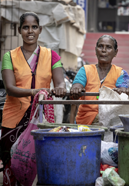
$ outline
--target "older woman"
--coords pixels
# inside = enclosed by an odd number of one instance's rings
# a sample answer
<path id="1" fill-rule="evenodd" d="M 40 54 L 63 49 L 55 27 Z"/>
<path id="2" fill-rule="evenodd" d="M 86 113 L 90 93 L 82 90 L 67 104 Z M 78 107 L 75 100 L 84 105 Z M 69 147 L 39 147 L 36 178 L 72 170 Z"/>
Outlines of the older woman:
<path id="1" fill-rule="evenodd" d="M 74 99 L 76 99 L 80 97 L 80 93 L 83 91 L 92 92 L 99 92 L 99 89 L 103 86 L 105 86 L 115 90 L 119 93 L 123 92 L 128 93 L 128 83 L 129 77 L 126 71 L 125 71 L 120 67 L 117 66 L 113 64 L 112 63 L 113 58 L 116 57 L 118 51 L 117 46 L 117 41 L 112 37 L 108 35 L 103 35 L 98 39 L 95 50 L 98 61 L 98 63 L 96 64 L 86 65 L 80 69 L 76 76 L 71 89 L 71 95 L 72 93 Z M 77 125 L 78 124 L 84 124 L 91 125 L 96 119 L 96 117 L 98 113 L 98 105 L 88 105 L 84 104 L 86 105 L 80 105 L 78 111 L 76 118 Z M 79 99 L 86 100 L 97 100 L 98 98 L 99 97 L 91 96 L 84 96 Z"/>

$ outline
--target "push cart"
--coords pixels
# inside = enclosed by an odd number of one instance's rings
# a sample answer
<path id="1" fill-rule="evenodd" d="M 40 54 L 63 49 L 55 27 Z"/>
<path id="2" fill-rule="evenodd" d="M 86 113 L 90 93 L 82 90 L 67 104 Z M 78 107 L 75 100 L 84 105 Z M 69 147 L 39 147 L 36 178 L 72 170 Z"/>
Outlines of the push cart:
<path id="1" fill-rule="evenodd" d="M 85 186 L 94 186 L 96 180 L 99 175 L 100 156 L 101 144 L 101 136 L 104 132 L 104 129 L 99 129 L 94 126 L 91 132 L 83 132 L 77 136 L 77 134 L 71 133 L 73 134 L 55 133 L 49 133 L 47 129 L 41 129 L 37 131 L 32 131 L 32 135 L 34 136 L 35 142 L 36 154 L 37 164 L 38 178 L 38 182 L 37 186 L 42 186 L 49 185 L 54 186 L 58 185 L 67 186 L 78 186 L 76 185 Z M 40 123 L 42 123 L 43 117 L 42 119 L 43 105 L 46 104 L 129 104 L 129 101 L 103 101 L 95 100 L 97 101 L 89 100 L 64 100 L 56 101 L 44 100 L 40 100 L 39 103 L 40 107 L 39 111 L 40 119 Z M 98 96 L 100 93 L 83 93 L 83 95 L 90 96 Z"/>

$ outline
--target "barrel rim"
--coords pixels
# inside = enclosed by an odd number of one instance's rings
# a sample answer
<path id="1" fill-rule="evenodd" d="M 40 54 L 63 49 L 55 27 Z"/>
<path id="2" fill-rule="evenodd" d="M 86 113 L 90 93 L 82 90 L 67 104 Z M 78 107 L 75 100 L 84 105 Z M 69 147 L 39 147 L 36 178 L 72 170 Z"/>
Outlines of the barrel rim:
<path id="1" fill-rule="evenodd" d="M 110 131 L 113 131 L 119 128 L 123 128 L 123 125 L 121 124 L 119 125 L 115 125 L 110 127 Z"/>
<path id="2" fill-rule="evenodd" d="M 33 130 L 31 131 L 31 135 L 33 135 L 35 137 L 41 136 L 44 137 L 71 137 L 75 136 L 73 137 L 86 136 L 93 136 L 102 135 L 106 132 L 105 131 L 104 129 L 97 129 L 93 128 L 95 129 L 92 128 L 92 131 L 76 132 L 47 132 L 52 129 L 41 129 Z"/>
<path id="3" fill-rule="evenodd" d="M 116 135 L 124 137 L 129 137 L 129 132 L 124 131 L 124 128 L 120 128 L 115 130 Z"/>

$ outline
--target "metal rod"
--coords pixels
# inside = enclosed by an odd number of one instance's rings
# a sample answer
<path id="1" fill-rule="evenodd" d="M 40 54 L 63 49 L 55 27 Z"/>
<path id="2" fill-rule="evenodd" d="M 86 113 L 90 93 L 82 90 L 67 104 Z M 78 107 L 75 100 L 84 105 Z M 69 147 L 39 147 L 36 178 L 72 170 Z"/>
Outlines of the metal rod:
<path id="1" fill-rule="evenodd" d="M 39 122 L 42 123 L 43 121 L 43 105 L 40 104 L 39 107 Z"/>
<path id="2" fill-rule="evenodd" d="M 43 105 L 41 103 L 39 106 L 39 122 L 41 122 L 42 124 L 43 120 Z M 39 97 L 39 101 L 44 100 L 44 96 L 45 98 L 44 94 L 40 94 Z"/>
<path id="3" fill-rule="evenodd" d="M 100 100 L 102 101 L 98 100 L 57 100 L 59 101 L 51 100 L 43 100 L 38 102 L 40 103 L 38 104 L 42 104 L 40 105 L 45 104 L 77 104 L 75 105 L 84 104 L 122 104 L 129 105 L 129 101 L 111 101 L 107 100 L 109 101 L 104 100 L 106 101 Z"/>
<path id="4" fill-rule="evenodd" d="M 99 96 L 99 93 L 97 92 L 81 92 L 81 96 Z M 66 93 L 65 96 L 70 96 L 71 94 L 70 93 Z"/>

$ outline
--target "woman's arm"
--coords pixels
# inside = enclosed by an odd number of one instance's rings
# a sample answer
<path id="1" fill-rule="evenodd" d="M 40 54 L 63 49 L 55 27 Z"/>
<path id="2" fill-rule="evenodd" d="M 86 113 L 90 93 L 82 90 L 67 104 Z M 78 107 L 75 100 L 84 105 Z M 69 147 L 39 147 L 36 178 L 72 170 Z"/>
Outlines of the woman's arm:
<path id="1" fill-rule="evenodd" d="M 70 91 L 71 95 L 71 99 L 78 99 L 82 96 L 81 93 L 86 91 L 85 90 L 85 89 L 82 84 L 78 83 L 75 84 L 74 83 Z"/>
<path id="2" fill-rule="evenodd" d="M 70 118 L 70 123 L 73 124 L 74 124 L 75 119 L 77 111 L 77 107 L 79 106 L 75 105 L 71 105 Z"/>
<path id="3" fill-rule="evenodd" d="M 85 88 L 84 87 L 86 86 L 87 80 L 86 73 L 84 67 L 81 67 L 78 72 L 77 75 L 76 75 L 74 80 L 73 83 L 72 87 L 70 92 L 72 96 L 71 95 L 71 99 L 79 99 L 81 96 L 81 92 L 85 92 Z"/>
<path id="4" fill-rule="evenodd" d="M 56 68 L 52 70 L 52 75 L 54 86 L 54 90 L 53 88 L 52 93 L 54 93 L 56 97 L 61 97 L 65 96 L 66 90 L 66 85 L 64 81 L 63 71 L 61 67 L 57 67 L 59 68 Z"/>
<path id="5" fill-rule="evenodd" d="M 112 89 L 115 91 L 119 94 L 123 93 L 127 93 L 125 94 L 129 95 L 129 77 L 128 73 L 124 70 L 122 70 L 121 73 L 120 77 L 118 78 L 116 84 L 116 88 Z"/>
<path id="6" fill-rule="evenodd" d="M 38 93 L 40 89 L 24 89 L 16 87 L 16 83 L 15 78 L 13 71 L 9 69 L 4 69 L 6 70 L 2 70 L 2 76 L 4 84 L 6 91 L 9 96 L 18 97 L 24 97 L 37 95 L 35 94 Z"/>

